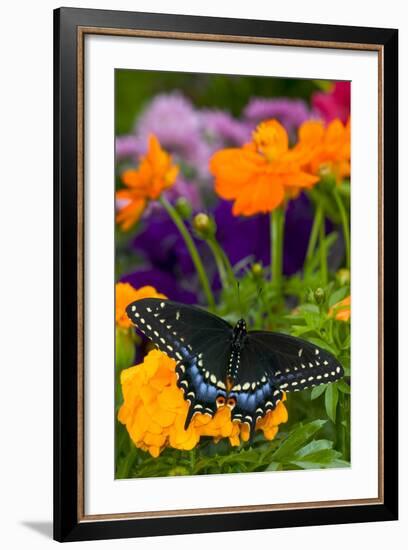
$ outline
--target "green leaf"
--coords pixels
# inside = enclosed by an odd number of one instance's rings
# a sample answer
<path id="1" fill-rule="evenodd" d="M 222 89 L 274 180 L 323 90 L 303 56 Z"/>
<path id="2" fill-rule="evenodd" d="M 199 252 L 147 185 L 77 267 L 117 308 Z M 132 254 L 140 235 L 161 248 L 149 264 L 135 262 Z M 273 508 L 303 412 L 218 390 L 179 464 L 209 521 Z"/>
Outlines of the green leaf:
<path id="1" fill-rule="evenodd" d="M 291 330 L 292 335 L 298 336 L 303 335 L 309 332 L 311 332 L 312 329 L 308 326 L 300 325 L 293 325 L 292 328 L 292 332 Z"/>
<path id="2" fill-rule="evenodd" d="M 304 317 L 307 324 L 314 329 L 318 329 L 320 325 L 321 321 L 321 319 L 320 314 L 314 313 L 307 311 L 304 312 Z"/>
<path id="3" fill-rule="evenodd" d="M 281 469 L 281 464 L 278 462 L 271 462 L 267 467 L 265 470 L 266 471 L 276 471 Z"/>
<path id="4" fill-rule="evenodd" d="M 348 295 L 349 291 L 348 287 L 342 287 L 336 291 L 330 296 L 328 304 L 329 304 L 329 307 L 333 307 L 336 304 L 342 300 Z"/>
<path id="5" fill-rule="evenodd" d="M 321 384 L 321 385 L 314 387 L 311 392 L 311 400 L 315 400 L 316 399 L 325 392 L 326 388 L 327 388 L 327 384 Z"/>
<path id="6" fill-rule="evenodd" d="M 132 332 L 118 327 L 116 330 L 116 340 L 115 344 L 116 364 L 117 371 L 119 372 L 125 368 L 131 367 L 135 356 L 135 350 Z"/>
<path id="7" fill-rule="evenodd" d="M 296 453 L 296 458 L 300 458 L 320 451 L 328 449 L 332 449 L 333 445 L 332 441 L 324 439 L 318 440 L 313 440 L 300 449 Z"/>
<path id="8" fill-rule="evenodd" d="M 338 399 L 338 390 L 336 384 L 329 384 L 326 390 L 325 397 L 325 406 L 328 417 L 332 420 L 334 424 L 336 421 L 336 414 Z"/>
<path id="9" fill-rule="evenodd" d="M 339 391 L 346 394 L 350 394 L 351 393 L 351 389 L 349 384 L 343 379 L 340 379 L 336 384 Z"/>
<path id="10" fill-rule="evenodd" d="M 288 461 L 288 458 L 292 458 L 298 449 L 318 431 L 319 431 L 326 422 L 325 420 L 316 420 L 304 425 L 300 425 L 292 431 L 279 447 L 272 455 L 271 459 L 274 461 Z"/>
<path id="11" fill-rule="evenodd" d="M 299 310 L 302 311 L 319 314 L 320 313 L 319 308 L 316 304 L 307 303 L 300 306 L 299 305 Z"/>
<path id="12" fill-rule="evenodd" d="M 349 467 L 351 466 L 350 462 L 340 459 L 336 459 L 328 466 L 331 468 L 344 468 Z"/>
<path id="13" fill-rule="evenodd" d="M 308 469 L 326 467 L 330 467 L 334 462 L 338 460 L 341 455 L 339 452 L 332 449 L 323 449 L 317 452 L 306 455 L 298 460 L 293 460 L 292 463 L 304 469 Z"/>

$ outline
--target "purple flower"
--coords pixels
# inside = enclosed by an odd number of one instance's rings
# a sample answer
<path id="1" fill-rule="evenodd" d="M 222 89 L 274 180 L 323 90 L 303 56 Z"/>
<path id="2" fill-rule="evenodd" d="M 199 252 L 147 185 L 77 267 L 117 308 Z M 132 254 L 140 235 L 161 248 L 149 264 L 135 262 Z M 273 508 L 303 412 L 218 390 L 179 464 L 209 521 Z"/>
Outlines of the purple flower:
<path id="1" fill-rule="evenodd" d="M 297 99 L 277 98 L 252 98 L 244 109 L 244 115 L 249 122 L 255 127 L 261 121 L 273 118 L 277 119 L 287 130 L 291 139 L 295 139 L 297 129 L 302 123 L 311 118 L 316 118 L 316 114 L 310 111 L 305 101 Z"/>
<path id="2" fill-rule="evenodd" d="M 254 261 L 262 262 L 266 266 L 269 262 L 269 220 L 267 215 L 261 215 L 250 217 L 237 217 L 232 214 L 232 203 L 225 201 L 220 201 L 215 210 L 214 214 L 217 227 L 217 239 L 221 246 L 224 250 L 233 266 L 243 259 L 249 257 Z"/>
<path id="3" fill-rule="evenodd" d="M 230 146 L 239 146 L 250 139 L 251 125 L 233 118 L 229 113 L 214 109 L 195 109 L 191 102 L 178 91 L 169 93 L 157 95 L 146 107 L 136 122 L 133 135 L 118 137 L 116 143 L 117 159 L 121 160 L 126 157 L 139 156 L 145 152 L 150 134 L 154 134 L 164 148 L 174 156 L 175 160 L 192 172 L 192 176 L 197 176 L 199 180 L 207 180 L 211 178 L 208 167 L 211 156 L 219 148 Z"/>
<path id="4" fill-rule="evenodd" d="M 167 213 L 162 210 L 157 212 L 149 218 L 143 229 L 136 235 L 131 244 L 134 251 L 142 255 L 145 260 L 145 264 L 156 266 L 165 271 L 180 275 L 181 272 L 190 276 L 194 271 L 194 267 L 183 239 L 174 223 L 169 217 Z"/>
<path id="5" fill-rule="evenodd" d="M 240 146 L 249 140 L 251 136 L 251 129 L 248 124 L 234 118 L 227 112 L 214 109 L 212 110 L 201 110 L 201 126 L 204 135 L 211 144 L 213 144 L 213 149 L 228 146 Z"/>
<path id="6" fill-rule="evenodd" d="M 155 134 L 162 146 L 179 160 L 199 169 L 205 164 L 205 174 L 210 151 L 209 145 L 202 139 L 199 112 L 195 110 L 191 102 L 180 93 L 176 91 L 171 93 L 157 95 L 148 105 L 137 121 L 135 128 L 135 133 L 139 141 L 145 148 L 150 134 Z"/>
<path id="7" fill-rule="evenodd" d="M 202 291 L 193 262 L 183 239 L 174 223 L 163 210 L 155 213 L 148 221 L 143 229 L 134 239 L 131 244 L 132 249 L 142 258 L 142 265 L 124 276 L 122 280 L 128 282 L 142 284 L 151 284 L 172 299 L 190 303 L 199 303 L 202 296 Z M 202 241 L 196 241 L 196 245 L 207 269 L 208 277 L 212 280 L 215 274 L 215 264 L 207 245 Z"/>
<path id="8" fill-rule="evenodd" d="M 123 135 L 116 138 L 115 146 L 116 154 L 116 159 L 119 161 L 128 158 L 133 157 L 137 157 L 141 154 L 143 149 L 140 142 L 135 135 Z"/>
<path id="9" fill-rule="evenodd" d="M 141 141 L 147 144 L 148 138 L 151 133 L 155 134 L 164 148 L 175 150 L 184 155 L 192 153 L 196 145 L 196 141 L 199 137 L 199 117 L 191 102 L 179 92 L 175 92 L 167 94 L 158 94 L 148 105 L 137 121 L 135 129 L 136 134 Z"/>
<path id="10" fill-rule="evenodd" d="M 217 239 L 231 261 L 233 266 L 245 258 L 250 258 L 252 262 L 260 262 L 267 267 L 270 263 L 270 223 L 268 215 L 258 215 L 250 217 L 235 217 L 231 210 L 232 204 L 226 201 L 221 201 L 215 211 L 215 218 L 217 225 Z M 290 201 L 287 209 L 285 223 L 284 261 L 283 270 L 286 275 L 290 275 L 300 270 L 303 265 L 313 219 L 313 207 L 305 194 L 301 194 L 296 200 Z"/>

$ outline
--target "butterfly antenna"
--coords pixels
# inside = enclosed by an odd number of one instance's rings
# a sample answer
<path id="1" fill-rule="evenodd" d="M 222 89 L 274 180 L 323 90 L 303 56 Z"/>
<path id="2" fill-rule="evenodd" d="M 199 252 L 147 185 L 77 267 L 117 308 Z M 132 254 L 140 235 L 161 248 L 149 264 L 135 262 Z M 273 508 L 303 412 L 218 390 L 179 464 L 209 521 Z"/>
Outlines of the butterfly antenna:
<path id="1" fill-rule="evenodd" d="M 239 310 L 241 318 L 243 317 L 243 312 L 241 299 L 240 292 L 240 282 L 238 281 L 236 281 L 237 287 L 237 294 L 238 298 Z"/>
<path id="2" fill-rule="evenodd" d="M 263 291 L 263 287 L 259 287 L 257 293 L 257 294 L 255 298 L 252 307 L 251 305 L 251 310 L 253 306 L 258 304 L 259 301 L 262 293 Z"/>

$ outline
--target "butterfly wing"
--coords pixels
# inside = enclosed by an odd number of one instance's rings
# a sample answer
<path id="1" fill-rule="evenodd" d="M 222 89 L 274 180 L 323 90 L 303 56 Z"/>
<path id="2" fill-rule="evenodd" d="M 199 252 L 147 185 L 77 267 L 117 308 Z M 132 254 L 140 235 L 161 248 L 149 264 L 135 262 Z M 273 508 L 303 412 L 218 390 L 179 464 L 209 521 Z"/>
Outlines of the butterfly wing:
<path id="1" fill-rule="evenodd" d="M 264 363 L 268 365 L 268 370 L 272 384 L 285 392 L 292 391 L 298 391 L 318 385 L 336 381 L 344 376 L 343 368 L 337 359 L 326 350 L 302 339 L 281 333 L 258 331 L 251 331 L 248 336 L 251 342 L 263 358 Z"/>
<path id="2" fill-rule="evenodd" d="M 199 412 L 213 416 L 216 410 L 216 399 L 218 395 L 226 396 L 225 375 L 230 353 L 232 328 L 228 323 L 219 317 L 197 307 L 189 306 L 175 302 L 153 298 L 147 298 L 130 303 L 126 310 L 130 319 L 159 349 L 177 361 L 176 370 L 178 377 L 178 386 L 183 390 L 185 398 L 191 403 L 186 421 L 186 428 L 194 413 Z"/>
<path id="3" fill-rule="evenodd" d="M 240 355 L 236 378 L 230 392 L 230 397 L 235 399 L 236 405 L 232 412 L 232 418 L 248 424 L 252 435 L 256 424 L 256 421 L 275 408 L 283 396 L 283 392 L 271 377 L 270 366 L 270 357 L 260 347 L 256 342 L 247 336 L 246 340 Z"/>
<path id="4" fill-rule="evenodd" d="M 233 417 L 249 424 L 251 432 L 256 423 L 257 419 L 262 418 L 269 410 L 273 410 L 282 398 L 283 392 L 298 391 L 318 385 L 335 381 L 344 375 L 344 370 L 336 358 L 327 351 L 305 340 L 284 334 L 262 331 L 249 331 L 241 355 L 237 379 L 230 395 L 235 398 L 237 404 L 233 412 Z"/>

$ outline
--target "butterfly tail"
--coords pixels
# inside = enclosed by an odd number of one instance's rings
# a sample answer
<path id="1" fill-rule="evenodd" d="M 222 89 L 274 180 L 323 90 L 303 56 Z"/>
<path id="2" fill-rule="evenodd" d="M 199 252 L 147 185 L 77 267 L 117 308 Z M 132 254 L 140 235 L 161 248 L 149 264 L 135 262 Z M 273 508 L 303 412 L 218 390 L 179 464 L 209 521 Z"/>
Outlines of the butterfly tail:
<path id="1" fill-rule="evenodd" d="M 197 412 L 195 408 L 195 403 L 193 400 L 190 404 L 186 418 L 184 426 L 184 430 L 186 430 L 188 429 L 195 412 Z"/>

